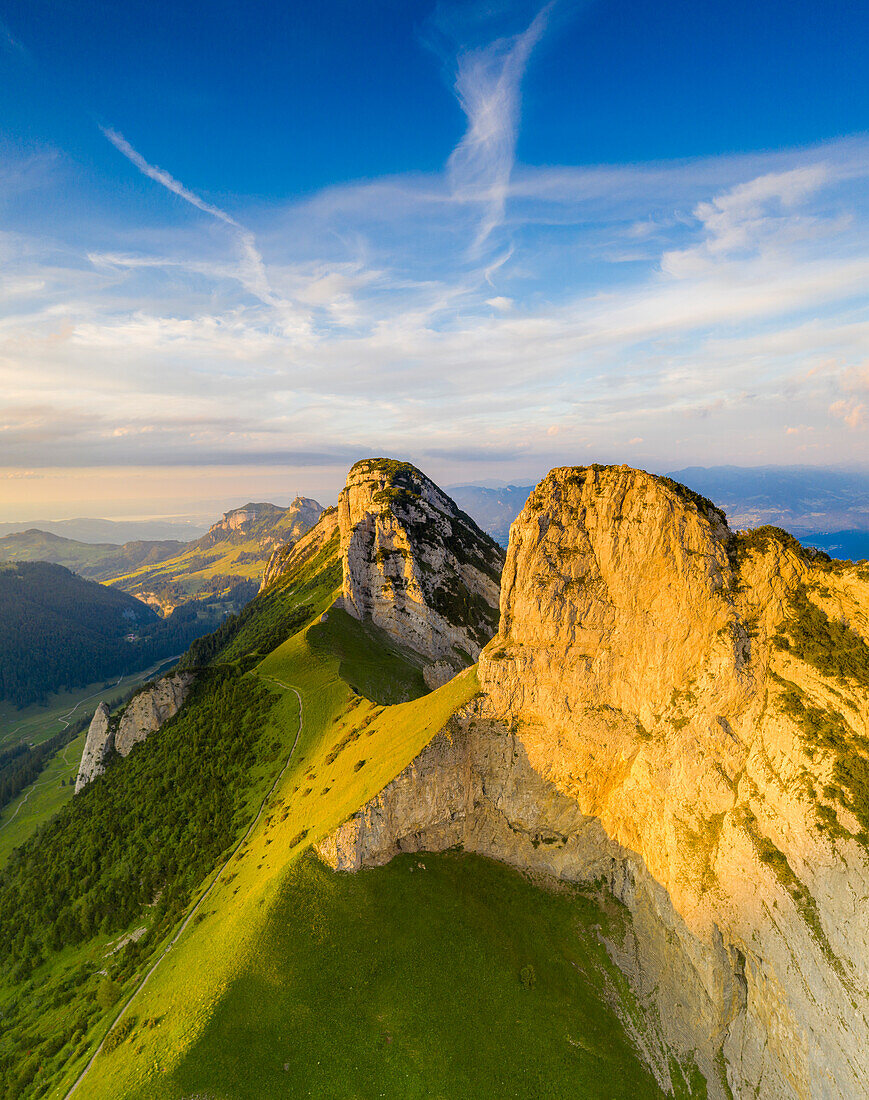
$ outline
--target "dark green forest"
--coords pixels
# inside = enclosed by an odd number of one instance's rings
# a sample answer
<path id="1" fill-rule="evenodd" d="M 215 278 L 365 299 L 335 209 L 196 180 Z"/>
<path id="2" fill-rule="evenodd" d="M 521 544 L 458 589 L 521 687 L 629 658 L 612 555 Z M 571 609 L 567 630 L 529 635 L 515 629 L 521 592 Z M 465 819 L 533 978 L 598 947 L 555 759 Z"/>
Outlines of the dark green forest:
<path id="1" fill-rule="evenodd" d="M 10 856 L 0 875 L 0 1098 L 44 1095 L 72 1049 L 80 1054 L 92 1041 L 91 1030 L 182 915 L 194 892 L 247 825 L 250 812 L 246 800 L 262 766 L 277 767 L 283 748 L 269 719 L 274 697 L 268 689 L 233 665 L 201 671 L 185 707 L 153 738 L 92 783 Z M 134 920 L 143 920 L 148 933 L 106 962 L 81 961 L 63 969 L 57 952 L 125 928 Z"/>
<path id="2" fill-rule="evenodd" d="M 271 701 L 268 689 L 233 667 L 203 671 L 185 708 L 162 728 L 160 737 L 88 786 L 43 829 L 13 853 L 0 875 L 0 953 L 17 981 L 26 977 L 48 954 L 101 933 L 122 929 L 156 899 L 154 930 L 173 924 L 187 903 L 191 892 L 234 838 L 240 825 L 241 793 L 249 781 L 250 769 L 272 752 L 273 745 L 259 745 Z"/>
<path id="3" fill-rule="evenodd" d="M 184 651 L 194 639 L 217 626 L 215 618 L 205 618 L 192 607 L 180 607 L 164 620 L 144 603 L 120 591 L 80 577 L 61 566 L 42 562 L 0 563 L 0 697 L 20 707 L 44 701 L 49 694 L 136 672 L 163 658 Z"/>

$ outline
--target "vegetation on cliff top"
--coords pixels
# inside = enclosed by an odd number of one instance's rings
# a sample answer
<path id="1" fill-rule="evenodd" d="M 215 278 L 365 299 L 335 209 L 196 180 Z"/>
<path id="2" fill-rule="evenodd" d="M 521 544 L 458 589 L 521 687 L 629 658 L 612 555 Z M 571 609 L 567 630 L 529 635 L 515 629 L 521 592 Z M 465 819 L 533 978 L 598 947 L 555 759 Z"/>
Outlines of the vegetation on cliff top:
<path id="1" fill-rule="evenodd" d="M 615 474 L 634 473 L 653 480 L 671 491 L 681 500 L 694 506 L 704 518 L 709 519 L 712 512 L 725 526 L 727 522 L 724 511 L 707 498 L 671 478 L 653 474 L 623 466 L 611 466 L 595 463 L 585 466 L 556 468 L 532 491 L 525 505 L 540 510 L 546 506 L 544 488 L 551 479 L 556 480 L 561 479 L 580 488 L 584 485 L 590 472 L 596 474 Z"/>
<path id="2" fill-rule="evenodd" d="M 804 563 L 825 562 L 830 560 L 827 555 L 820 551 L 804 547 L 797 539 L 784 529 L 770 525 L 764 525 L 759 527 L 735 532 L 731 541 L 731 554 L 737 569 L 752 552 L 765 553 L 772 546 L 776 546 L 783 550 L 788 550 Z"/>
<path id="3" fill-rule="evenodd" d="M 779 649 L 790 652 L 825 675 L 845 681 L 851 679 L 862 687 L 869 687 L 869 645 L 845 623 L 832 620 L 814 603 L 809 599 L 805 587 L 801 585 L 791 598 L 792 612 L 782 625 L 773 642 Z"/>
<path id="4" fill-rule="evenodd" d="M 351 467 L 350 476 L 354 471 L 371 472 L 377 472 L 383 474 L 388 481 L 398 484 L 403 484 L 407 487 L 412 487 L 414 481 L 426 481 L 430 480 L 421 471 L 410 463 L 403 461 L 380 457 L 360 460 Z"/>

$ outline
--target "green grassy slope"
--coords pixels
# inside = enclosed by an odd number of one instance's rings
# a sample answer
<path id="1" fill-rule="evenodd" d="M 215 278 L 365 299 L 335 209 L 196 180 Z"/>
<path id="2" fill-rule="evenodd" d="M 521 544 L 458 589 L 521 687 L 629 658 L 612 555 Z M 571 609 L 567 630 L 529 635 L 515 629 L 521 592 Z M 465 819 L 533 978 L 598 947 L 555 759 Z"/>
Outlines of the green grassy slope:
<path id="1" fill-rule="evenodd" d="M 116 706 L 141 684 L 161 674 L 174 664 L 174 659 L 168 659 L 140 672 L 107 685 L 102 682 L 90 685 L 78 691 L 55 693 L 45 706 L 34 705 L 21 711 L 10 704 L 0 704 L 0 750 L 22 743 L 37 746 L 62 732 L 71 725 L 88 722 L 98 704 L 104 701 L 111 707 Z M 46 823 L 71 799 L 86 735 L 85 730 L 51 756 L 34 781 L 22 788 L 20 793 L 0 809 L 0 869 L 14 849 L 25 842 L 38 828 Z"/>
<path id="2" fill-rule="evenodd" d="M 204 1029 L 176 1067 L 151 1078 L 132 1096 L 160 1100 L 195 1095 L 236 1100 L 315 1096 L 324 1100 L 387 1097 L 497 1100 L 532 1097 L 596 1100 L 663 1096 L 637 1058 L 602 990 L 613 969 L 594 929 L 620 923 L 621 913 L 609 918 L 595 902 L 576 891 L 549 892 L 534 886 L 512 869 L 476 856 L 449 854 L 399 857 L 386 867 L 350 875 L 334 874 L 310 856 L 296 862 L 285 876 L 252 956 L 230 985 Z"/>
<path id="3" fill-rule="evenodd" d="M 109 580 L 112 585 L 168 609 L 193 598 L 227 603 L 238 609 L 255 593 L 272 549 L 281 543 L 296 540 L 315 522 L 319 507 L 314 501 L 297 502 L 285 509 L 269 504 L 248 505 L 229 514 L 204 536 L 186 545 L 173 555 L 163 560 L 116 572 Z M 228 522 L 235 513 L 252 517 L 237 527 Z"/>
<path id="4" fill-rule="evenodd" d="M 52 1095 L 58 1076 L 71 1065 L 80 1065 L 100 1039 L 113 1010 L 113 1000 L 134 988 L 140 974 L 160 952 L 216 862 L 243 834 L 289 752 L 299 726 L 296 697 L 269 690 L 263 682 L 230 670 L 215 670 L 218 690 L 199 690 L 175 719 L 66 806 L 0 868 L 0 1019 L 0 1096 L 7 1098 Z M 140 928 L 145 938 L 110 955 L 111 943 Z M 101 987 L 110 982 L 108 1000 Z"/>
<path id="5" fill-rule="evenodd" d="M 181 1096 L 246 1097 L 511 1096 L 658 1097 L 661 1093 L 640 1063 L 602 990 L 623 988 L 596 936 L 612 918 L 576 890 L 550 894 L 491 861 L 465 856 L 413 857 L 358 876 L 336 875 L 305 854 L 308 845 L 325 835 L 402 769 L 455 710 L 477 692 L 476 669 L 471 668 L 433 694 L 386 708 L 356 695 L 340 676 L 367 645 L 348 617 L 331 612 L 328 619 L 280 646 L 255 671 L 270 683 L 295 687 L 303 699 L 303 727 L 297 752 L 254 835 L 225 871 L 205 906 L 203 919 L 188 930 L 131 1006 L 116 1049 L 100 1054 L 76 1095 L 171 1099 Z M 532 989 L 521 982 L 524 966 L 533 969 Z"/>
<path id="6" fill-rule="evenodd" d="M 22 844 L 42 825 L 49 821 L 73 795 L 75 782 L 86 736 L 85 731 L 56 753 L 34 782 L 29 785 L 20 795 L 6 806 L 0 814 L 0 867 L 2 867 L 12 850 Z"/>
<path id="7" fill-rule="evenodd" d="M 475 667 L 427 694 L 414 658 L 362 623 L 329 606 L 336 592 L 338 543 L 326 537 L 199 653 L 213 664 L 176 718 L 85 790 L 0 870 L 0 948 L 10 963 L 0 971 L 0 1098 L 64 1097 L 86 1068 L 75 1098 L 171 1100 L 194 1097 L 437 1097 L 582 1096 L 591 1100 L 660 1096 L 606 1000 L 611 994 L 636 1011 L 598 939 L 598 929 L 618 937 L 626 914 L 572 890 L 544 891 L 505 867 L 459 853 L 398 859 L 387 867 L 350 877 L 333 873 L 315 861 L 309 849 L 383 788 L 479 689 Z M 306 621 L 276 646 L 274 637 L 300 614 Z M 133 931 L 144 938 L 119 947 Z"/>
<path id="8" fill-rule="evenodd" d="M 335 647 L 329 646 L 322 630 L 315 649 L 304 630 L 267 656 L 252 675 L 293 700 L 298 690 L 303 706 L 303 723 L 296 751 L 255 832 L 219 879 L 198 923 L 192 924 L 150 980 L 129 1011 L 140 1020 L 161 1018 L 159 1026 L 142 1028 L 110 1054 L 100 1054 L 78 1092 L 83 1096 L 118 1095 L 153 1095 L 153 1065 L 175 1065 L 213 1013 L 234 976 L 245 971 L 255 957 L 294 858 L 333 829 L 402 770 L 455 711 L 477 692 L 476 670 L 470 669 L 431 695 L 390 707 L 381 707 L 355 694 L 339 674 L 343 656 L 329 649 L 346 649 L 347 641 L 340 629 Z"/>

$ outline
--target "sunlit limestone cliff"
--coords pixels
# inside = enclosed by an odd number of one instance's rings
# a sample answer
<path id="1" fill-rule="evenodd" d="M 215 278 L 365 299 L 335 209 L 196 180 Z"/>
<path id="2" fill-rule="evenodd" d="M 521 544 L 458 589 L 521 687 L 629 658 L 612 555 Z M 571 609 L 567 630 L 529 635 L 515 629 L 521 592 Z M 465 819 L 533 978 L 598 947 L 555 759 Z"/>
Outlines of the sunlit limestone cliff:
<path id="1" fill-rule="evenodd" d="M 851 1098 L 869 1096 L 869 860 L 869 647 L 869 571 L 812 556 L 781 531 L 733 534 L 715 506 L 675 483 L 624 467 L 557 468 L 535 489 L 513 527 L 501 588 L 499 633 L 480 654 L 478 673 L 483 694 L 452 720 L 399 776 L 318 846 L 331 865 L 348 870 L 385 863 L 398 851 L 463 847 L 565 880 L 603 883 L 632 911 L 632 933 L 607 947 L 646 1007 L 644 1020 L 625 1021 L 665 1090 L 671 1058 L 697 1065 L 712 1097 Z M 358 490 L 352 474 L 340 506 L 345 606 L 372 617 L 406 644 L 446 646 L 450 634 L 428 627 L 427 615 L 403 614 L 422 578 L 405 570 L 400 524 L 354 507 L 354 495 L 383 493 L 363 467 Z"/>

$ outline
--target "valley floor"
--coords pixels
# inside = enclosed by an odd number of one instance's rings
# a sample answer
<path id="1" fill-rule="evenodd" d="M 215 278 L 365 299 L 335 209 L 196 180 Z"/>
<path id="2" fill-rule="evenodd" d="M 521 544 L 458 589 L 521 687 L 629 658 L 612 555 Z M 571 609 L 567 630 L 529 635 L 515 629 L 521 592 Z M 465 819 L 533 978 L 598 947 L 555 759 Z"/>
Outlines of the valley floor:
<path id="1" fill-rule="evenodd" d="M 89 719 L 101 701 L 113 706 L 140 684 L 144 683 L 172 664 L 176 658 L 170 658 L 137 673 L 107 684 L 102 681 L 71 692 L 55 693 L 45 706 L 34 705 L 20 710 L 8 704 L 0 704 L 0 748 L 9 748 L 19 743 L 39 744 L 71 725 L 83 719 Z M 0 811 L 0 868 L 4 864 L 12 850 L 22 844 L 38 827 L 51 819 L 72 796 L 86 735 L 85 731 L 56 753 L 36 779 Z"/>

